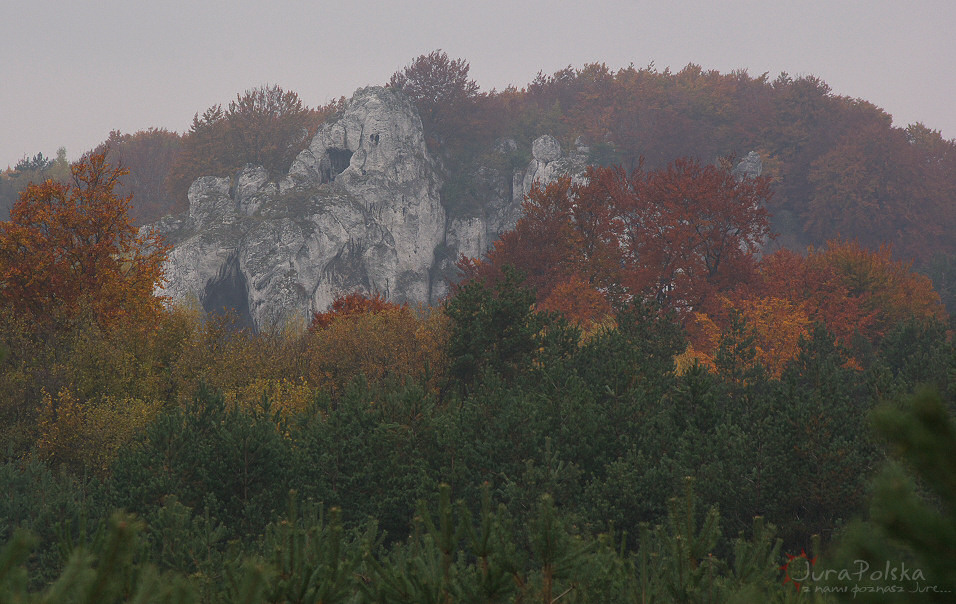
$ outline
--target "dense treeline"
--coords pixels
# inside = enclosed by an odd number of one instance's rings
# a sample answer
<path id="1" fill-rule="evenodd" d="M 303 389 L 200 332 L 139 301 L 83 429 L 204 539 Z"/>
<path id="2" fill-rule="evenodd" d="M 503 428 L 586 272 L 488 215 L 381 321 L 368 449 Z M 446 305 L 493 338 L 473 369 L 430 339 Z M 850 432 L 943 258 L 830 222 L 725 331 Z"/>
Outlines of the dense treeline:
<path id="1" fill-rule="evenodd" d="M 757 362 L 753 337 L 743 322 L 721 339 L 714 372 L 698 366 L 678 374 L 673 357 L 685 347 L 680 326 L 647 306 L 621 308 L 612 325 L 587 335 L 554 314 L 533 311 L 533 294 L 512 271 L 491 289 L 477 282 L 465 286 L 443 312 L 423 315 L 395 305 L 336 315 L 305 332 L 239 333 L 183 310 L 167 313 L 155 334 L 141 337 L 82 323 L 30 349 L 8 313 L 4 327 L 5 483 L 12 487 L 1 501 L 5 541 L 21 526 L 41 538 L 39 549 L 26 563 L 35 589 L 87 558 L 70 558 L 106 539 L 130 539 L 128 564 L 146 564 L 181 577 L 182 589 L 229 601 L 242 581 L 256 581 L 265 601 L 295 600 L 280 591 L 304 576 L 281 565 L 313 564 L 347 595 L 368 590 L 371 601 L 426 601 L 415 589 L 460 590 L 451 602 L 491 590 L 500 602 L 574 590 L 572 601 L 618 601 L 647 589 L 679 602 L 696 596 L 722 599 L 740 590 L 783 594 L 782 553 L 827 552 L 844 523 L 865 513 L 867 486 L 886 455 L 867 424 L 870 410 L 880 401 L 893 403 L 917 384 L 933 384 L 952 412 L 956 405 L 952 376 L 956 358 L 940 322 L 897 324 L 859 368 L 847 367 L 848 355 L 822 326 L 800 342 L 798 354 L 775 379 Z M 120 526 L 139 529 L 139 538 L 105 531 L 114 508 L 137 515 Z M 380 369 L 365 378 L 362 362 Z M 688 564 L 686 577 L 670 565 Z M 17 443 L 33 452 L 17 456 Z"/>
<path id="2" fill-rule="evenodd" d="M 674 314 L 688 333 L 691 344 L 680 359 L 684 362 L 695 360 L 713 368 L 720 338 L 742 317 L 753 331 L 758 357 L 765 368 L 777 377 L 796 354 L 798 339 L 810 337 L 815 322 L 825 324 L 839 344 L 851 351 L 849 363 L 858 366 L 856 359 L 887 336 L 887 329 L 902 322 L 929 318 L 946 323 L 947 313 L 928 278 L 910 271 L 909 264 L 894 260 L 886 246 L 871 252 L 855 242 L 829 241 L 824 249 L 810 249 L 802 256 L 786 249 L 759 255 L 772 238 L 766 204 L 771 192 L 767 178 L 738 178 L 729 167 L 705 166 L 681 158 L 664 169 L 647 171 L 639 168 L 628 174 L 619 168 L 590 168 L 580 184 L 564 178 L 545 187 L 535 186 L 525 200 L 523 216 L 512 231 L 504 233 L 483 258 L 460 260 L 464 281 L 495 282 L 507 267 L 519 268 L 535 291 L 538 308 L 553 310 L 584 327 L 605 322 L 610 309 L 634 299 L 652 300 Z"/>
<path id="3" fill-rule="evenodd" d="M 138 225 L 152 223 L 166 215 L 187 211 L 187 190 L 195 179 L 206 175 L 231 176 L 249 163 L 265 166 L 276 179 L 287 171 L 294 158 L 309 142 L 320 124 L 342 104 L 342 99 L 317 109 L 306 107 L 297 94 L 274 85 L 263 85 L 240 94 L 224 108 L 217 104 L 194 116 L 190 129 L 182 135 L 162 128 L 151 128 L 131 134 L 113 131 L 105 141 L 87 154 L 106 154 L 110 162 L 130 169 L 130 175 L 118 189 L 119 194 L 132 195 L 135 201 L 130 214 Z M 9 211 L 21 191 L 31 182 L 41 182 L 47 179 L 66 181 L 69 176 L 69 167 L 65 160 L 65 150 L 61 149 L 57 161 L 47 160 L 41 153 L 32 159 L 25 158 L 13 168 L 0 173 L 0 210 Z"/>
<path id="4" fill-rule="evenodd" d="M 891 116 L 867 101 L 834 95 L 826 83 L 812 76 L 752 76 L 744 70 L 723 74 L 691 64 L 676 72 L 631 66 L 615 71 L 600 63 L 539 75 L 525 87 L 484 92 L 468 77 L 469 63 L 438 51 L 420 57 L 394 74 L 388 84 L 403 88 L 418 104 L 429 141 L 449 171 L 445 194 L 449 207 L 466 209 L 476 203 L 474 173 L 477 165 L 510 168 L 527 165 L 531 140 L 544 133 L 556 135 L 568 149 L 581 136 L 595 164 L 635 168 L 643 157 L 645 168 L 659 169 L 684 156 L 708 164 L 720 157 L 758 152 L 775 188 L 771 211 L 779 245 L 802 251 L 808 245 L 819 246 L 836 237 L 855 240 L 871 250 L 889 244 L 897 258 L 915 260 L 920 269 L 933 275 L 939 289 L 952 289 L 954 244 L 951 234 L 956 228 L 956 147 L 923 123 L 893 128 Z M 270 85 L 248 90 L 226 106 L 216 105 L 195 116 L 190 130 L 182 135 L 155 128 L 131 134 L 110 133 L 111 159 L 130 166 L 136 179 L 126 184 L 135 197 L 133 216 L 142 224 L 185 209 L 186 193 L 191 182 L 200 175 L 230 175 L 249 162 L 265 165 L 276 177 L 284 173 L 316 128 L 342 105 L 344 98 L 314 110 L 305 106 L 295 93 Z M 0 177 L 0 203 L 8 209 L 29 180 L 52 177 L 26 159 Z M 513 138 L 519 145 L 504 164 L 492 149 L 501 138 Z"/>
<path id="5" fill-rule="evenodd" d="M 485 153 L 497 137 L 514 137 L 525 150 L 540 133 L 554 133 L 568 148 L 580 136 L 592 147 L 592 160 L 603 165 L 618 164 L 631 171 L 643 159 L 646 168 L 659 169 L 684 156 L 710 163 L 721 157 L 757 151 L 774 183 L 774 226 L 785 245 L 801 249 L 809 244 L 820 245 L 836 236 L 856 240 L 873 249 L 882 244 L 892 245 L 900 256 L 929 262 L 935 254 L 956 252 L 950 233 L 956 223 L 954 170 L 956 158 L 955 144 L 921 123 L 894 129 L 890 116 L 867 101 L 833 95 L 826 84 L 815 77 L 752 77 L 744 71 L 723 74 L 690 65 L 675 73 L 631 66 L 614 72 L 601 63 L 539 76 L 525 88 L 479 94 L 474 87 L 465 88 L 467 65 L 451 62 L 445 54 L 425 55 L 404 69 L 405 76 L 451 72 L 441 83 L 425 82 L 441 94 L 412 93 L 424 107 L 435 98 L 455 98 L 457 111 L 438 121 L 425 120 L 426 127 L 437 133 L 432 141 L 458 141 L 446 154 Z M 463 90 L 457 95 L 445 91 L 448 86 Z M 457 100 L 463 95 L 471 102 Z"/>
<path id="6" fill-rule="evenodd" d="M 862 600 L 861 587 L 924 588 L 928 600 L 947 601 L 956 587 L 956 488 L 956 354 L 949 319 L 932 284 L 884 247 L 832 239 L 802 255 L 785 249 L 760 253 L 772 232 L 773 176 L 738 180 L 728 164 L 636 159 L 611 138 L 591 148 L 626 166 L 593 168 L 584 183 L 561 180 L 528 195 L 524 218 L 482 259 L 462 259 L 465 280 L 436 308 L 417 308 L 351 292 L 309 318 L 253 333 L 186 305 L 165 307 L 154 294 L 167 248 L 153 233 L 134 228 L 124 170 L 110 165 L 111 155 L 149 144 L 169 159 L 198 141 L 154 130 L 143 137 L 114 134 L 110 146 L 85 157 L 60 178 L 25 187 L 0 232 L 0 485 L 0 600 L 54 602 L 69 596 L 79 601 L 452 602 L 795 601 L 803 588 L 825 600 L 831 592 Z M 466 120 L 510 94 L 516 101 L 509 129 L 526 120 L 532 137 L 544 116 L 525 101 L 539 95 L 558 134 L 571 137 L 576 97 L 547 97 L 600 78 L 601 66 L 537 80 L 528 90 L 481 95 L 467 81 L 467 64 L 433 52 L 391 81 L 405 88 L 427 75 L 447 84 L 461 111 L 425 113 L 437 152 L 475 153 Z M 907 578 L 840 575 L 861 563 L 910 567 Z M 655 82 L 724 76 L 627 70 L 602 80 L 612 89 L 632 71 Z M 58 164 L 39 155 L 19 168 L 44 173 Z M 156 184 L 157 174 L 146 171 L 132 182 Z M 470 158 L 447 166 L 465 175 Z M 290 144 L 269 147 L 287 160 Z M 209 129 L 229 123 L 209 117 Z"/>
<path id="7" fill-rule="evenodd" d="M 310 324 L 252 334 L 183 307 L 148 313 L 119 312 L 104 300 L 136 301 L 159 258 L 135 254 L 142 242 L 104 235 L 130 232 L 118 219 L 97 227 L 97 240 L 57 240 L 58 259 L 81 255 L 99 240 L 114 242 L 97 265 L 32 262 L 5 245 L 62 229 L 80 234 L 97 215 L 126 215 L 112 188 L 120 174 L 99 155 L 74 168 L 75 189 L 46 184 L 28 189 L 0 234 L 0 266 L 6 284 L 65 286 L 72 296 L 40 295 L 27 315 L 8 286 L 2 293 L 4 472 L 9 489 L 1 508 L 11 578 L 4 588 L 49 595 L 83 588 L 95 599 L 149 595 L 231 602 L 241 592 L 265 601 L 286 601 L 330 589 L 343 600 L 406 601 L 511 600 L 617 601 L 638 595 L 676 601 L 793 596 L 779 571 L 783 553 L 830 551 L 845 523 L 865 512 L 867 486 L 886 455 L 868 427 L 869 411 L 879 402 L 894 404 L 918 385 L 930 385 L 944 397 L 931 425 L 945 427 L 956 404 L 956 356 L 941 315 L 917 305 L 900 314 L 885 314 L 877 337 L 842 339 L 829 330 L 824 312 L 772 372 L 758 354 L 758 334 L 738 312 L 720 332 L 711 366 L 679 362 L 688 344 L 679 316 L 639 289 L 608 301 L 605 315 L 570 323 L 563 314 L 540 308 L 526 278 L 506 264 L 495 279 L 467 279 L 443 307 L 423 310 L 350 294 Z M 891 309 L 893 278 L 870 278 L 860 302 Z M 949 459 L 945 450 L 920 457 L 930 481 L 950 480 L 935 458 Z M 901 496 L 897 480 L 886 513 L 899 501 L 933 519 L 933 505 Z M 40 538 L 33 557 L 23 558 L 30 539 L 12 534 L 18 526 Z M 890 260 L 857 250 L 874 275 Z M 107 258 L 128 259 L 109 277 Z M 946 565 L 932 579 L 946 586 Z"/>
<path id="8" fill-rule="evenodd" d="M 913 261 L 918 270 L 931 276 L 951 313 L 956 307 L 953 295 L 956 217 L 956 144 L 921 123 L 893 128 L 891 116 L 865 100 L 834 95 L 826 83 L 814 77 L 750 76 L 745 70 L 724 74 L 691 64 L 677 72 L 632 66 L 614 71 L 601 63 L 567 68 L 550 75 L 540 74 L 524 88 L 480 93 L 468 77 L 468 64 L 439 52 L 419 57 L 392 78 L 392 83 L 407 88 L 423 111 L 427 138 L 444 160 L 450 176 L 445 188 L 446 205 L 454 211 L 470 212 L 480 200 L 479 166 L 509 170 L 527 165 L 531 140 L 543 133 L 554 134 L 568 149 L 583 139 L 594 165 L 621 165 L 625 170 L 662 168 L 685 156 L 706 164 L 757 150 L 775 191 L 767 206 L 777 238 L 774 245 L 802 252 L 810 245 L 819 247 L 833 239 L 853 240 L 871 251 L 887 245 L 896 260 Z M 517 150 L 503 155 L 490 150 L 505 137 L 517 141 Z M 441 114 L 433 107 L 444 98 L 453 109 Z"/>

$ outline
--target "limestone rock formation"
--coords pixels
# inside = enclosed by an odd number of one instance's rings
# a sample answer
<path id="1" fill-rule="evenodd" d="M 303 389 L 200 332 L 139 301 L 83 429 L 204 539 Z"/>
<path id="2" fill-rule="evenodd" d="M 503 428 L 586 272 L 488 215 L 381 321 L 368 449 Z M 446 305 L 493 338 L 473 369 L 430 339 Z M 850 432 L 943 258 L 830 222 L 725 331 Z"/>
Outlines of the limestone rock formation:
<path id="1" fill-rule="evenodd" d="M 384 88 L 367 88 L 357 92 L 341 116 L 326 123 L 277 185 L 261 166 L 247 166 L 234 178 L 201 177 L 189 189 L 189 214 L 183 219 L 167 219 L 158 225 L 174 246 L 166 266 L 168 281 L 165 294 L 176 300 L 195 296 L 207 311 L 224 307 L 236 309 L 249 325 L 259 327 L 327 308 L 336 295 L 357 289 L 382 293 L 395 300 L 430 302 L 434 251 L 445 238 L 445 213 L 440 201 L 441 177 L 427 152 L 418 115 L 410 101 L 399 92 Z"/>
<path id="2" fill-rule="evenodd" d="M 520 201 L 531 189 L 535 182 L 545 185 L 556 180 L 562 176 L 569 175 L 574 179 L 582 176 L 587 165 L 587 151 L 580 146 L 573 152 L 564 156 L 560 144 L 552 135 L 544 135 L 534 141 L 532 147 L 532 160 L 525 172 L 521 177 L 520 190 L 518 184 L 518 174 L 515 175 L 515 197 Z"/>
<path id="3" fill-rule="evenodd" d="M 733 169 L 734 176 L 739 180 L 746 178 L 755 178 L 761 175 L 762 171 L 762 160 L 759 154 L 755 151 L 750 151 L 747 156 L 741 159 Z"/>
<path id="4" fill-rule="evenodd" d="M 377 292 L 397 301 L 435 303 L 447 292 L 449 280 L 455 277 L 454 263 L 460 255 L 481 256 L 501 233 L 513 228 L 520 216 L 522 200 L 536 180 L 546 183 L 564 174 L 581 175 L 587 154 L 579 150 L 565 156 L 556 138 L 544 135 L 533 142 L 531 162 L 525 171 L 476 166 L 473 180 L 481 198 L 478 209 L 450 211 L 441 203 L 442 175 L 426 148 L 420 119 L 413 104 L 398 89 L 373 87 L 358 90 L 341 114 L 322 126 L 306 150 L 299 154 L 286 175 L 270 175 L 264 167 L 248 165 L 232 178 L 201 177 L 190 186 L 188 216 L 168 217 L 156 225 L 174 247 L 166 264 L 167 286 L 162 293 L 174 300 L 196 298 L 207 312 L 233 308 L 247 327 L 260 328 L 326 309 L 336 296 L 352 291 Z M 501 141 L 499 153 L 515 153 L 515 141 Z"/>

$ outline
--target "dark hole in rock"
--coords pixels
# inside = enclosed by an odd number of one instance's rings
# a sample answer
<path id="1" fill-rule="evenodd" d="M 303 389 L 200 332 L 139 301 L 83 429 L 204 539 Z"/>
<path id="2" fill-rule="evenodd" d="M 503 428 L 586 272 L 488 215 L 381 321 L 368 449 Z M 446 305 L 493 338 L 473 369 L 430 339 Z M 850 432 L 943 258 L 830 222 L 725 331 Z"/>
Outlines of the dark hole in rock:
<path id="1" fill-rule="evenodd" d="M 237 255 L 232 255 L 220 269 L 217 277 L 208 282 L 200 299 L 204 311 L 208 314 L 213 314 L 228 317 L 233 319 L 237 328 L 255 329 L 248 301 L 248 287 L 247 282 L 239 267 L 239 261 Z"/>
<path id="2" fill-rule="evenodd" d="M 327 151 L 329 171 L 327 175 L 323 174 L 323 181 L 327 177 L 329 182 L 334 181 L 335 176 L 343 172 L 349 165 L 353 152 L 347 149 L 330 148 Z"/>

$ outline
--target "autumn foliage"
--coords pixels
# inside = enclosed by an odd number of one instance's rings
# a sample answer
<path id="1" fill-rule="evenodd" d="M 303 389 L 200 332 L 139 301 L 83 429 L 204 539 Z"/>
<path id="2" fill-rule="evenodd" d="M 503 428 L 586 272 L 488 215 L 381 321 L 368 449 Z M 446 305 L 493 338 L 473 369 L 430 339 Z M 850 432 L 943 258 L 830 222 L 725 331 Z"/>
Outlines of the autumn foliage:
<path id="1" fill-rule="evenodd" d="M 418 312 L 407 305 L 390 302 L 377 293 L 369 297 L 356 292 L 337 297 L 328 311 L 315 314 L 306 339 L 307 379 L 316 386 L 341 394 L 353 380 L 361 376 L 373 383 L 411 378 L 421 381 L 436 390 L 442 378 L 446 362 L 444 350 L 447 333 L 447 318 L 439 311 L 426 311 Z"/>
<path id="2" fill-rule="evenodd" d="M 470 166 L 453 155 L 476 140 L 468 129 L 485 119 L 484 139 L 504 133 L 518 139 L 475 161 L 500 175 L 527 165 L 527 143 L 544 131 L 568 142 L 585 133 L 595 165 L 585 176 L 536 186 L 525 201 L 523 218 L 484 257 L 461 260 L 466 277 L 443 304 L 430 309 L 354 293 L 340 297 L 306 327 L 297 320 L 253 330 L 184 302 L 164 308 L 153 294 L 165 249 L 156 236 L 131 226 L 115 158 L 140 172 L 137 191 L 155 190 L 163 166 L 148 174 L 149 153 L 174 147 L 177 137 L 161 132 L 110 136 L 122 153 L 89 156 L 72 169 L 72 184 L 45 179 L 69 165 L 37 156 L 0 176 L 0 197 L 39 174 L 46 181 L 26 187 L 10 222 L 0 225 L 0 480 L 0 540 L 8 572 L 0 580 L 0 601 L 57 600 L 53 594 L 80 593 L 174 601 L 297 600 L 452 601 L 469 594 L 482 601 L 676 601 L 785 600 L 793 594 L 782 566 L 804 548 L 829 568 L 828 552 L 850 519 L 865 514 L 868 476 L 886 459 L 886 448 L 868 433 L 873 409 L 926 384 L 940 392 L 917 404 L 936 429 L 951 422 L 935 399 L 956 410 L 956 351 L 940 300 L 927 278 L 899 259 L 952 251 L 952 143 L 919 126 L 901 133 L 872 105 L 834 97 L 820 80 L 723 75 L 689 66 L 677 73 L 589 65 L 540 77 L 526 90 L 476 95 L 445 123 L 442 165 L 453 175 Z M 182 145 L 189 170 L 217 164 L 228 172 L 238 138 L 216 156 L 229 119 L 217 106 Z M 710 166 L 681 156 L 709 157 L 762 146 L 766 178 L 739 179 L 724 160 Z M 136 515 L 112 526 L 146 531 L 122 545 L 103 527 L 117 507 Z M 429 55 L 419 67 L 443 67 L 468 91 L 467 64 Z M 910 478 L 930 484 L 947 472 L 910 474 L 894 464 L 895 501 Z M 950 448 L 913 442 L 923 460 L 951 460 Z M 264 139 L 251 145 L 275 154 L 290 148 Z M 848 240 L 831 237 L 858 225 L 869 234 Z M 790 231 L 771 239 L 770 212 Z M 883 529 L 864 524 L 868 548 Z M 27 530 L 44 543 L 29 555 Z M 895 549 L 880 560 L 912 557 Z"/>
<path id="3" fill-rule="evenodd" d="M 910 321 L 935 320 L 946 322 L 947 313 L 928 278 L 912 271 L 908 263 L 894 260 L 888 246 L 872 252 L 856 242 L 832 241 L 823 249 L 810 249 L 803 255 L 784 249 L 764 257 L 759 264 L 759 280 L 750 287 L 741 287 L 721 299 L 721 304 L 709 313 L 695 313 L 688 327 L 692 343 L 689 353 L 706 365 L 712 365 L 721 334 L 728 325 L 731 313 L 738 312 L 754 332 L 758 360 L 774 375 L 779 376 L 786 364 L 797 355 L 801 338 L 809 338 L 813 324 L 822 324 L 833 336 L 837 344 L 851 350 L 857 338 L 876 346 L 894 326 Z M 856 359 L 851 359 L 850 366 L 858 366 Z"/>
<path id="4" fill-rule="evenodd" d="M 225 109 L 220 105 L 215 105 L 194 117 L 189 131 L 184 134 L 180 148 L 169 169 L 167 184 L 169 194 L 180 204 L 185 200 L 189 187 L 196 178 L 207 175 L 230 176 L 249 163 L 265 166 L 273 176 L 278 177 L 287 172 L 296 155 L 308 144 L 319 125 L 340 104 L 332 103 L 319 109 L 306 107 L 295 92 L 287 91 L 276 85 L 253 88 L 238 95 Z"/>
<path id="5" fill-rule="evenodd" d="M 555 136 L 567 150 L 581 137 L 587 143 L 589 163 L 605 166 L 620 165 L 631 171 L 642 164 L 656 171 L 682 157 L 710 158 L 756 151 L 762 157 L 763 173 L 775 184 L 770 209 L 780 244 L 799 251 L 810 245 L 820 247 L 833 238 L 853 239 L 874 250 L 884 243 L 892 245 L 897 258 L 914 259 L 922 269 L 936 258 L 956 255 L 954 195 L 956 191 L 956 142 L 919 123 L 899 128 L 885 111 L 861 99 L 838 96 L 818 76 L 752 75 L 742 70 L 724 73 L 690 64 L 678 70 L 630 66 L 615 70 L 600 62 L 576 68 L 569 66 L 550 74 L 541 73 L 524 88 L 509 87 L 477 96 L 469 109 L 454 116 L 459 125 L 477 121 L 480 127 L 467 130 L 475 162 L 452 163 L 448 190 L 473 188 L 472 171 L 490 165 L 488 148 L 497 141 L 512 139 L 518 148 L 508 156 L 519 169 L 527 165 L 530 143 L 543 133 Z"/>
<path id="6" fill-rule="evenodd" d="M 403 69 L 394 73 L 390 78 L 389 85 L 400 89 L 411 98 L 418 108 L 429 143 L 436 147 L 462 136 L 462 130 L 467 127 L 470 114 L 474 113 L 479 95 L 479 85 L 468 77 L 469 63 L 462 59 L 450 59 L 445 51 L 438 50 L 419 56 Z"/>
<path id="7" fill-rule="evenodd" d="M 14 308 L 39 323 L 75 318 L 86 311 L 102 326 L 125 320 L 141 326 L 153 325 L 162 309 L 162 300 L 154 295 L 154 290 L 162 281 L 162 265 L 168 249 L 155 232 L 139 232 L 129 218 L 130 197 L 118 197 L 114 191 L 125 171 L 108 165 L 104 154 L 92 154 L 72 167 L 73 184 L 65 185 L 50 180 L 27 187 L 12 210 L 10 222 L 0 223 L 0 303 Z"/>
<path id="8" fill-rule="evenodd" d="M 684 368 L 695 360 L 713 369 L 719 346 L 735 320 L 743 322 L 754 341 L 756 360 L 776 377 L 797 354 L 802 340 L 809 336 L 815 323 L 824 325 L 842 347 L 851 347 L 858 337 L 875 345 L 894 326 L 913 319 L 946 320 L 946 313 L 929 279 L 912 271 L 909 264 L 895 259 L 887 246 L 873 252 L 856 242 L 832 241 L 824 248 L 801 255 L 783 248 L 761 258 L 760 252 L 771 239 L 767 204 L 772 195 L 768 178 L 738 178 L 725 164 L 707 166 L 682 158 L 659 170 L 643 171 L 640 166 L 629 174 L 620 168 L 591 168 L 579 182 L 566 178 L 532 189 L 524 204 L 525 213 L 512 231 L 504 233 L 484 259 L 462 259 L 459 264 L 467 280 L 498 281 L 506 265 L 517 267 L 537 293 L 537 308 L 561 312 L 572 322 L 587 329 L 636 297 L 675 312 L 689 335 L 690 346 L 677 362 Z"/>
<path id="9" fill-rule="evenodd" d="M 503 235 L 484 260 L 464 259 L 460 264 L 466 278 L 495 279 L 504 265 L 513 265 L 524 273 L 545 307 L 566 312 L 576 320 L 594 315 L 634 298 L 652 299 L 684 316 L 708 307 L 719 293 L 751 281 L 756 275 L 755 251 L 771 236 L 766 203 L 771 195 L 767 179 L 737 179 L 728 167 L 704 166 L 694 160 L 680 159 L 664 169 L 648 172 L 639 168 L 628 174 L 621 168 L 590 168 L 581 183 L 565 178 L 544 187 L 536 184 L 524 203 L 525 214 L 513 230 Z M 569 283 L 577 283 L 581 295 L 573 301 L 566 291 Z"/>
<path id="10" fill-rule="evenodd" d="M 129 172 L 117 185 L 115 193 L 123 197 L 129 195 L 133 196 L 130 213 L 135 224 L 150 224 L 167 215 L 183 212 L 188 208 L 185 198 L 171 198 L 166 191 L 166 179 L 180 149 L 181 135 L 161 128 L 152 128 L 131 134 L 125 134 L 115 130 L 111 132 L 107 140 L 96 148 L 95 153 L 105 153 L 108 163 L 125 168 Z"/>
<path id="11" fill-rule="evenodd" d="M 369 297 L 357 292 L 353 292 L 337 297 L 326 312 L 315 312 L 309 329 L 313 331 L 329 327 L 335 320 L 365 314 L 374 314 L 389 310 L 402 309 L 404 305 L 389 302 L 380 294 L 376 293 Z"/>

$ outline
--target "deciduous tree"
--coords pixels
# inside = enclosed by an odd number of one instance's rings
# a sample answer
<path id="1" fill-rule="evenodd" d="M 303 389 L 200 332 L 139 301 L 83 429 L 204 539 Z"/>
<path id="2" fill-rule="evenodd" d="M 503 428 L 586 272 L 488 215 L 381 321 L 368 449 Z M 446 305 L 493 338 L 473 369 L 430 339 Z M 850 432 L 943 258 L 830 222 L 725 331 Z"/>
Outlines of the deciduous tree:
<path id="1" fill-rule="evenodd" d="M 314 133 L 321 120 L 320 113 L 305 106 L 295 92 L 284 90 L 275 84 L 248 90 L 229 105 L 225 115 L 230 127 L 229 143 L 240 162 L 262 165 L 275 175 L 286 173 L 295 157 L 308 141 L 309 135 Z"/>
<path id="2" fill-rule="evenodd" d="M 445 365 L 445 344 L 447 337 L 446 319 L 440 311 L 421 315 L 407 305 L 389 302 L 378 294 L 368 297 L 358 293 L 352 293 L 340 297 L 334 301 L 329 311 L 315 314 L 306 340 L 307 376 L 314 386 L 330 390 L 334 395 L 341 395 L 352 381 L 360 376 L 375 384 L 390 380 L 401 380 L 409 377 L 436 389 L 443 376 Z"/>
<path id="3" fill-rule="evenodd" d="M 127 319 L 140 326 L 153 325 L 161 310 L 161 299 L 154 295 L 154 290 L 162 281 L 162 265 L 168 249 L 156 232 L 138 232 L 129 218 L 130 197 L 118 197 L 114 191 L 125 171 L 108 165 L 104 154 L 92 154 L 72 167 L 73 185 L 64 185 L 50 180 L 27 187 L 11 212 L 11 220 L 0 224 L 0 303 L 10 305 L 37 322 L 75 318 L 80 312 L 90 312 L 101 325 Z"/>
<path id="4" fill-rule="evenodd" d="M 891 248 L 882 245 L 878 250 L 868 250 L 855 241 L 829 241 L 826 248 L 808 256 L 808 262 L 833 270 L 850 297 L 857 299 L 864 313 L 871 313 L 876 317 L 872 329 L 868 335 L 873 339 L 881 338 L 892 326 L 905 320 L 917 318 L 933 318 L 944 320 L 948 317 L 939 297 L 928 278 L 911 270 L 911 263 L 893 259 Z"/>
<path id="5" fill-rule="evenodd" d="M 151 128 L 131 134 L 124 134 L 117 130 L 110 132 L 109 138 L 95 150 L 99 153 L 106 153 L 109 163 L 128 169 L 130 174 L 117 185 L 117 194 L 121 196 L 132 195 L 133 199 L 130 211 L 131 218 L 138 224 L 147 224 L 155 221 L 167 214 L 175 214 L 187 209 L 185 197 L 173 198 L 167 190 L 167 178 L 181 143 L 180 135 L 161 128 Z"/>
<path id="6" fill-rule="evenodd" d="M 737 179 L 728 166 L 702 165 L 698 162 L 682 157 L 664 169 L 648 173 L 643 183 L 639 181 L 634 184 L 636 206 L 630 214 L 630 231 L 636 234 L 628 239 L 629 253 L 635 264 L 631 289 L 650 293 L 680 312 L 704 308 L 711 303 L 716 293 L 729 290 L 752 279 L 756 269 L 756 253 L 771 235 L 766 203 L 772 195 L 767 179 Z"/>
<path id="7" fill-rule="evenodd" d="M 539 303 L 550 296 L 555 285 L 577 278 L 603 294 L 612 303 L 621 303 L 635 297 L 652 298 L 686 317 L 713 304 L 716 295 L 755 278 L 756 252 L 771 234 L 765 204 L 771 194 L 767 179 L 737 179 L 727 166 L 702 166 L 693 160 L 679 159 L 665 169 L 645 173 L 640 167 L 628 175 L 620 168 L 590 168 L 581 183 L 561 179 L 545 187 L 535 186 L 524 202 L 525 215 L 513 230 L 503 235 L 483 262 L 462 261 L 465 278 L 497 278 L 503 265 L 512 264 L 527 275 L 529 284 L 536 288 Z"/>
<path id="8" fill-rule="evenodd" d="M 381 294 L 376 293 L 369 297 L 357 292 L 353 292 L 336 298 L 331 305 L 328 311 L 314 313 L 310 330 L 315 331 L 329 326 L 337 319 L 355 315 L 379 313 L 388 310 L 400 309 L 406 306 L 387 301 Z"/>
<path id="9" fill-rule="evenodd" d="M 240 95 L 224 110 L 221 104 L 213 105 L 201 115 L 197 113 L 188 132 L 184 135 L 181 148 L 173 164 L 167 186 L 171 195 L 180 200 L 185 199 L 189 187 L 196 178 L 206 175 L 228 176 L 249 163 L 265 166 L 275 177 L 283 175 L 289 168 L 296 155 L 307 145 L 310 137 L 328 114 L 340 107 L 340 103 L 334 102 L 317 110 L 304 106 L 296 93 L 273 85 L 251 89 Z"/>
<path id="10" fill-rule="evenodd" d="M 825 249 L 809 250 L 805 257 L 785 249 L 764 257 L 759 264 L 760 279 L 751 288 L 742 288 L 721 299 L 721 306 L 711 309 L 707 314 L 697 313 L 689 326 L 693 349 L 688 353 L 707 364 L 713 360 L 716 334 L 726 329 L 728 312 L 739 312 L 755 330 L 757 354 L 760 361 L 772 374 L 779 377 L 786 365 L 796 356 L 800 339 L 811 335 L 813 322 L 824 325 L 841 347 L 853 347 L 857 337 L 876 345 L 893 329 L 908 322 L 937 321 L 945 325 L 946 311 L 928 278 L 910 270 L 910 265 L 892 259 L 889 247 L 871 252 L 855 242 L 830 241 Z M 859 367 L 858 359 L 850 359 L 850 366 Z"/>
<path id="11" fill-rule="evenodd" d="M 419 110 L 426 133 L 436 143 L 440 145 L 459 134 L 467 116 L 468 110 L 472 109 L 479 96 L 479 88 L 476 82 L 468 77 L 469 63 L 461 58 L 451 60 L 444 51 L 436 50 L 426 55 L 421 55 L 403 69 L 393 74 L 389 82 L 391 86 L 399 88 L 413 100 Z"/>

